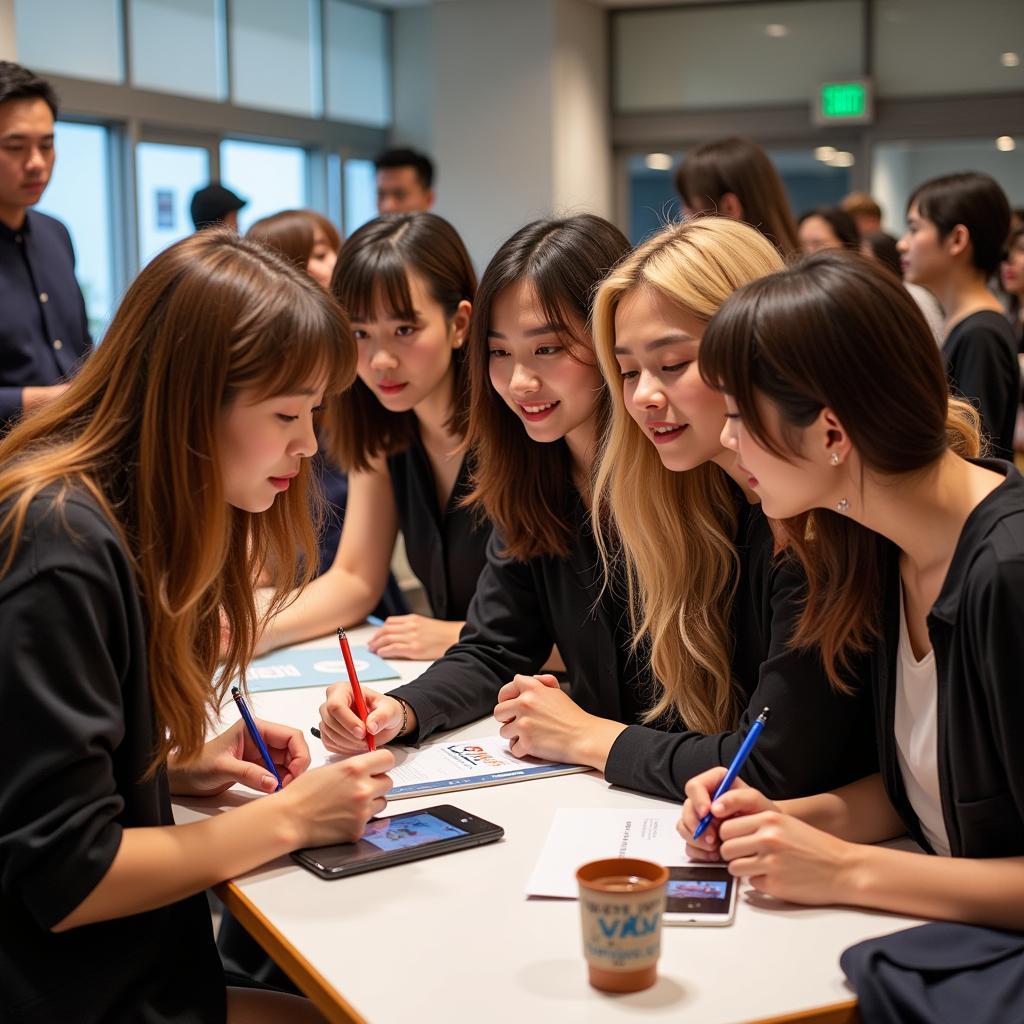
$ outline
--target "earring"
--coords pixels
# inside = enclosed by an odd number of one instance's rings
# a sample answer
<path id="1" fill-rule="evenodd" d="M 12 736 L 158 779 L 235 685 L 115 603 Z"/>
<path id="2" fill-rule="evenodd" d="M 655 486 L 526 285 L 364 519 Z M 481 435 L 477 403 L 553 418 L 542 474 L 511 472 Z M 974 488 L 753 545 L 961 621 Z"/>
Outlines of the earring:
<path id="1" fill-rule="evenodd" d="M 830 464 L 833 466 L 837 466 L 840 464 L 840 460 L 839 456 L 837 452 L 832 452 L 830 456 Z"/>
<path id="2" fill-rule="evenodd" d="M 849 509 L 849 502 L 846 498 L 842 498 L 836 505 L 836 511 L 842 514 L 848 513 Z"/>

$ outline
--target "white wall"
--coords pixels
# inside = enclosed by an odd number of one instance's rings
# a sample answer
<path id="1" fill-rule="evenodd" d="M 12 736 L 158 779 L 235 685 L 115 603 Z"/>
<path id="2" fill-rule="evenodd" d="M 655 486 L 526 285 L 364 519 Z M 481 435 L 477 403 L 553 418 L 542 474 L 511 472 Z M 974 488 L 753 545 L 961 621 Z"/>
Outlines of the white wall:
<path id="1" fill-rule="evenodd" d="M 393 54 L 393 118 L 391 137 L 395 145 L 411 146 L 428 153 L 433 151 L 433 23 L 431 7 L 400 8 L 392 12 Z"/>
<path id="2" fill-rule="evenodd" d="M 0 60 L 16 61 L 17 55 L 14 8 L 14 0 L 0 0 Z"/>

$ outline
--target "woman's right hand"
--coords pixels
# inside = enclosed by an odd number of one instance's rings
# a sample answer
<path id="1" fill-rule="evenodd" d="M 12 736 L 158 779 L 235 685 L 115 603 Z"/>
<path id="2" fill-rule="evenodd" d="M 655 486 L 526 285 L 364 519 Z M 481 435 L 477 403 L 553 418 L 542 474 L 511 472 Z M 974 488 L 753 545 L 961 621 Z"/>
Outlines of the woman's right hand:
<path id="1" fill-rule="evenodd" d="M 319 730 L 326 749 L 334 753 L 349 755 L 365 751 L 367 729 L 380 747 L 397 737 L 405 717 L 407 732 L 415 725 L 411 709 L 403 716 L 403 706 L 398 700 L 365 687 L 362 691 L 367 709 L 366 729 L 354 708 L 351 686 L 346 681 L 327 688 L 325 702 L 321 705 Z"/>
<path id="2" fill-rule="evenodd" d="M 289 816 L 296 830 L 297 848 L 356 841 L 362 836 L 367 821 L 386 807 L 385 795 L 393 786 L 392 780 L 385 773 L 395 766 L 394 754 L 387 750 L 377 750 L 308 771 L 298 777 L 285 789 L 270 798 L 286 804 Z"/>
<path id="3" fill-rule="evenodd" d="M 733 783 L 731 788 L 717 800 L 713 802 L 714 793 L 727 774 L 727 768 L 720 766 L 706 771 L 690 779 L 685 788 L 686 798 L 677 830 L 686 843 L 686 852 L 691 859 L 706 861 L 721 861 L 719 828 L 727 818 L 779 809 L 775 804 L 738 778 Z M 693 840 L 693 834 L 701 820 L 710 811 L 713 818 L 698 840 Z"/>

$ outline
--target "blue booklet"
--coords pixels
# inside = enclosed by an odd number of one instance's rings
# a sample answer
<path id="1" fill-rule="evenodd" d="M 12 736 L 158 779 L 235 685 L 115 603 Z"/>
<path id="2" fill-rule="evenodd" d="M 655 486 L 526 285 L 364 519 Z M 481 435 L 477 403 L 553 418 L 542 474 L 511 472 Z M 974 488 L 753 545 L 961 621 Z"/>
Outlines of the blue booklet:
<path id="1" fill-rule="evenodd" d="M 246 671 L 247 688 L 253 693 L 268 691 L 310 687 L 322 687 L 348 679 L 347 672 L 340 650 L 291 648 L 277 650 L 252 661 Z M 400 678 L 400 673 L 388 663 L 362 646 L 352 645 L 352 656 L 360 682 L 366 684 L 383 680 Z"/>

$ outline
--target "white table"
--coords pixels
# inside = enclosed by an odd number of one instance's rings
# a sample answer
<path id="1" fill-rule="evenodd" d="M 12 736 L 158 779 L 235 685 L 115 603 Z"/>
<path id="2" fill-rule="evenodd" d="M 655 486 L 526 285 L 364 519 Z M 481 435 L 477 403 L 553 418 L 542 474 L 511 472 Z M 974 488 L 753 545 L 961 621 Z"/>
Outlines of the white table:
<path id="1" fill-rule="evenodd" d="M 219 887 L 218 894 L 241 922 L 332 1021 L 384 1024 L 471 1018 L 494 1024 L 559 1024 L 657 1020 L 728 1024 L 745 1021 L 813 1021 L 828 1024 L 857 1020 L 855 1004 L 837 962 L 841 951 L 855 942 L 920 923 L 890 914 L 772 904 L 751 891 L 741 892 L 734 926 L 723 928 L 664 928 L 659 982 L 649 991 L 625 996 L 601 995 L 587 984 L 576 901 L 526 899 L 523 891 L 557 807 L 662 807 L 664 802 L 610 787 L 596 772 L 452 793 L 447 800 L 506 828 L 503 842 L 335 881 L 323 881 L 285 857 Z M 317 721 L 323 690 L 309 689 L 256 694 L 251 701 L 258 715 L 307 729 Z M 191 801 L 174 806 L 178 822 L 193 820 L 250 797 L 236 790 L 216 801 Z M 446 801 L 437 796 L 395 801 L 389 814 Z M 496 722 L 487 718 L 451 735 L 468 738 L 496 731 Z M 424 669 L 422 663 L 394 662 L 406 682 Z M 369 629 L 350 633 L 357 644 L 369 635 Z M 325 640 L 310 644 L 330 648 L 335 641 Z"/>

